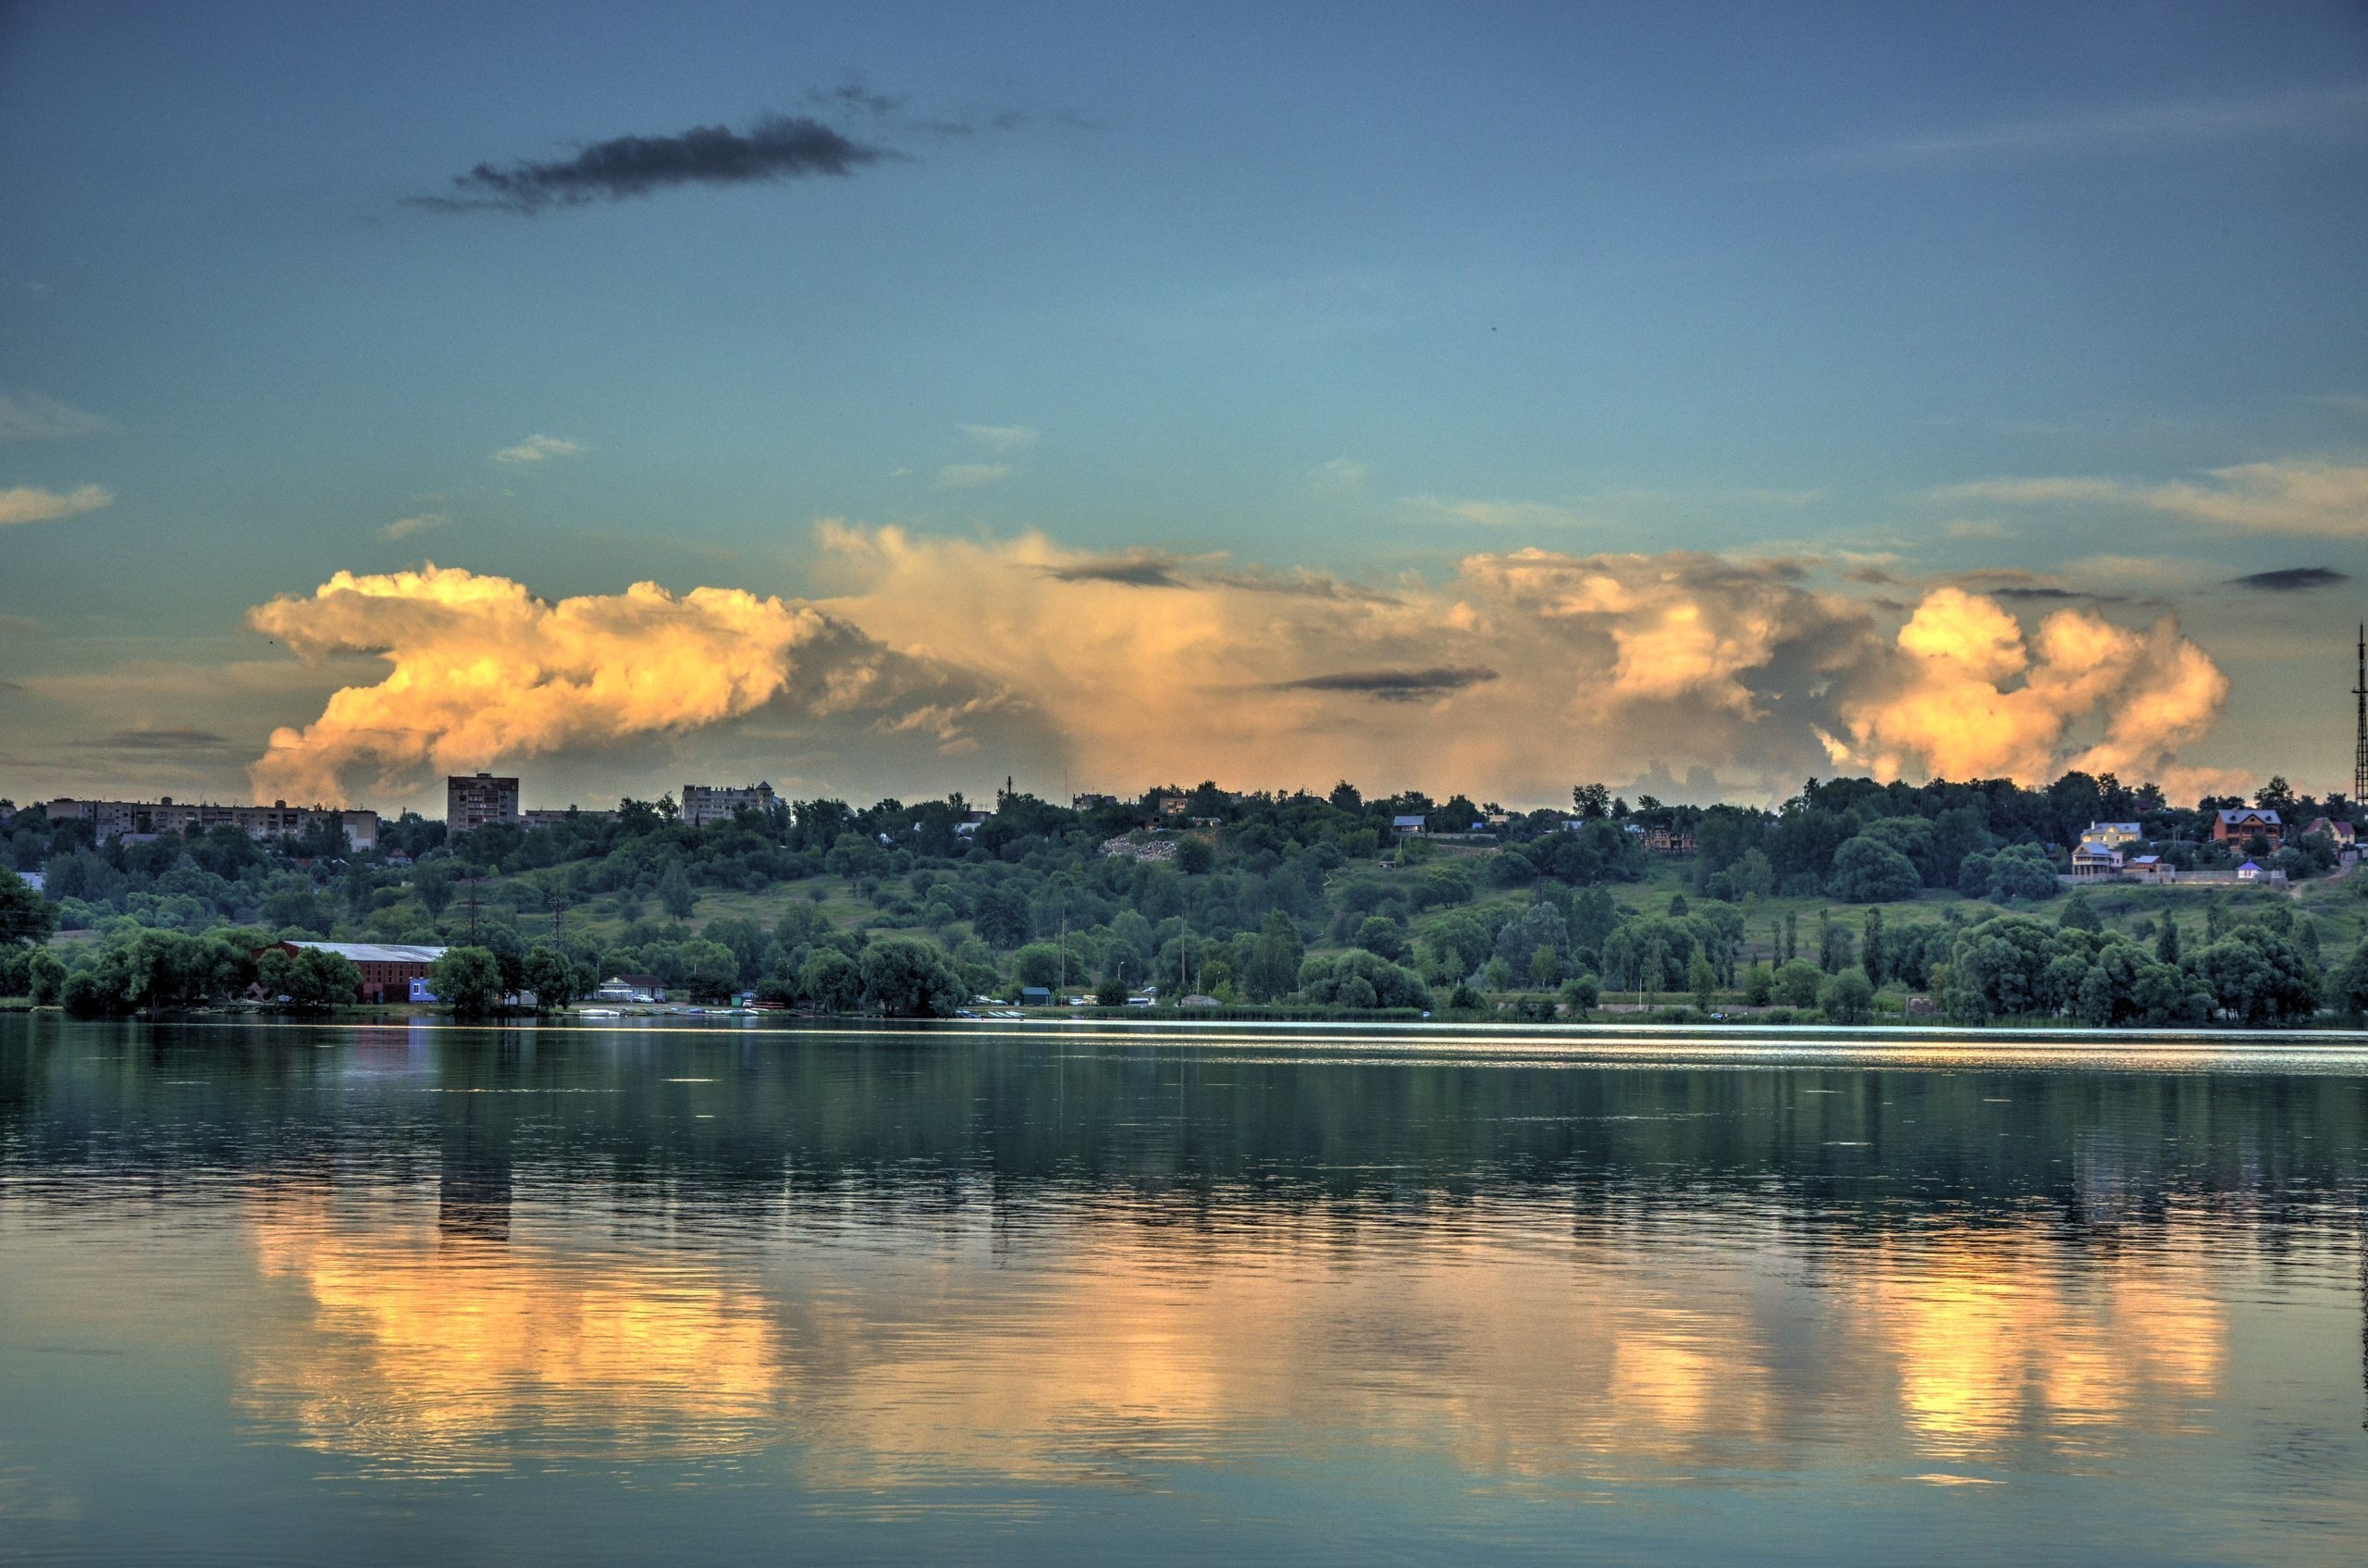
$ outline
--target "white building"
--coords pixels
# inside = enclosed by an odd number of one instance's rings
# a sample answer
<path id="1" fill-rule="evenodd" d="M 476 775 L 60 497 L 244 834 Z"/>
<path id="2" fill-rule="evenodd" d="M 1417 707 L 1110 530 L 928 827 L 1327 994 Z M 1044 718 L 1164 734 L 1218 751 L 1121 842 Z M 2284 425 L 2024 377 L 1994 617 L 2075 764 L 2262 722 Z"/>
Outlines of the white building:
<path id="1" fill-rule="evenodd" d="M 679 802 L 682 823 L 694 828 L 730 821 L 743 809 L 764 815 L 776 805 L 776 797 L 768 782 L 735 787 L 684 784 Z"/>

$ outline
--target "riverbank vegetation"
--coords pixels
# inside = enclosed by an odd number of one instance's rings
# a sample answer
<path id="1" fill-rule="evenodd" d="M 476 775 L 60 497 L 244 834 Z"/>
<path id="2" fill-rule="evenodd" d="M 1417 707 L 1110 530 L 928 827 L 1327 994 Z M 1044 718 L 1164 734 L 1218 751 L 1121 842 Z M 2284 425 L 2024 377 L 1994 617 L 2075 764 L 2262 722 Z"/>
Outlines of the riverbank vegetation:
<path id="1" fill-rule="evenodd" d="M 927 1016 L 1032 989 L 1116 1006 L 1144 994 L 1208 1009 L 1544 1019 L 1604 1012 L 1640 1017 L 2073 1021 L 2095 1025 L 2292 1024 L 2368 1005 L 2361 889 L 2332 833 L 2299 833 L 2280 845 L 2210 842 L 2214 811 L 2238 803 L 2278 809 L 2291 827 L 2350 820 L 2350 802 L 2299 797 L 2276 780 L 2255 799 L 2173 807 L 2154 789 L 2072 773 L 2040 790 L 1994 780 L 1912 785 L 1851 779 L 1812 783 L 1778 808 L 1673 806 L 1582 784 L 1567 809 L 1514 813 L 1460 796 L 1232 794 L 1212 784 L 1066 808 L 1016 792 L 993 804 L 811 801 L 694 829 L 663 799 L 528 829 L 498 823 L 448 843 L 441 824 L 405 815 L 365 854 L 314 843 L 259 844 L 233 832 L 95 844 L 86 825 L 18 811 L 0 833 L 6 858 L 47 882 L 0 902 L 0 992 L 92 1011 L 129 1011 L 244 996 L 317 1009 L 344 981 L 324 964 L 261 951 L 280 938 L 422 943 L 453 947 L 437 994 L 461 1011 L 487 1011 L 522 992 L 560 1006 L 613 974 L 643 975 L 694 1001 L 746 994 L 789 1007 Z M 2066 885 L 2066 847 L 2097 821 L 2134 823 L 2141 849 L 2207 874 L 2249 854 L 2281 883 Z"/>

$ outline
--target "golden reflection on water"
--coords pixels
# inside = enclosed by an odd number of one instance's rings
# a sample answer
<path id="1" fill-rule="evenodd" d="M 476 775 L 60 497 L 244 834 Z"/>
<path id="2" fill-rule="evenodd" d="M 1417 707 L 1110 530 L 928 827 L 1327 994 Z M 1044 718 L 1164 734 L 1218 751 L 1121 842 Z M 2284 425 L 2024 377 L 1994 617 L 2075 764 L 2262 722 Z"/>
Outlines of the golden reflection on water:
<path id="1" fill-rule="evenodd" d="M 770 1438 L 779 1362 L 770 1305 L 759 1293 L 697 1268 L 644 1261 L 569 1258 L 467 1235 L 439 1234 L 432 1224 L 343 1223 L 316 1201 L 275 1202 L 252 1216 L 251 1228 L 263 1278 L 301 1285 L 311 1312 L 287 1339 L 264 1345 L 248 1362 L 243 1392 L 249 1414 L 293 1426 L 308 1445 L 438 1474 L 484 1470 L 549 1457 L 685 1458 L 747 1451 Z"/>
<path id="2" fill-rule="evenodd" d="M 1933 1233 L 1811 1246 L 1748 1233 L 1680 1252 L 1636 1238 L 1572 1237 L 1536 1213 L 1414 1237 L 1404 1223 L 1367 1233 L 1282 1215 L 1259 1227 L 1186 1232 L 1103 1215 L 1013 1243 L 980 1215 L 895 1237 L 798 1236 L 732 1264 L 441 1233 L 426 1219 L 278 1199 L 249 1216 L 263 1276 L 299 1291 L 299 1311 L 265 1326 L 244 1367 L 242 1411 L 312 1447 L 403 1470 L 460 1474 L 546 1463 L 722 1459 L 792 1443 L 808 1484 L 855 1490 L 956 1479 L 1140 1479 L 1152 1463 L 1214 1463 L 1378 1448 L 1430 1451 L 1479 1481 L 1583 1483 L 1722 1466 L 1783 1471 L 1839 1463 L 1890 1474 L 2026 1462 L 2033 1438 L 2058 1461 L 2182 1430 L 2226 1377 L 2228 1325 L 2190 1242 L 2092 1256 L 2042 1231 Z"/>
<path id="3" fill-rule="evenodd" d="M 1981 1457 L 2025 1433 L 2073 1450 L 2107 1438 L 2136 1422 L 2153 1431 L 2171 1429 L 2218 1391 L 2226 1361 L 2227 1327 L 2200 1261 L 2183 1250 L 2120 1256 L 2073 1269 L 2057 1245 L 2020 1235 L 1947 1235 L 1911 1250 L 1893 1243 L 1853 1270 L 1852 1306 L 1897 1369 L 1897 1406 L 1919 1451 L 1940 1457 Z"/>

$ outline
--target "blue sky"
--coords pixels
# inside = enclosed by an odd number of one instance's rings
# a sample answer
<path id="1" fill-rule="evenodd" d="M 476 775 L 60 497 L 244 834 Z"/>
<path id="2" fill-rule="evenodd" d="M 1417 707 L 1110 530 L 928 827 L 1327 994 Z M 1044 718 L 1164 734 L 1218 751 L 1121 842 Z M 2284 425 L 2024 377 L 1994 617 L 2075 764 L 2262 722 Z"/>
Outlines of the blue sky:
<path id="1" fill-rule="evenodd" d="M 1197 7 L 1175 18 L 1060 7 L 166 8 L 30 5 L 0 15 L 0 488 L 62 515 L 0 526 L 0 784 L 23 796 L 165 780 L 233 792 L 273 726 L 305 723 L 351 668 L 176 684 L 157 668 L 244 669 L 278 656 L 241 617 L 266 599 L 433 559 L 558 596 L 614 594 L 635 579 L 801 598 L 846 594 L 813 528 L 824 517 L 954 540 L 1042 535 L 1083 555 L 1152 551 L 1358 581 L 1448 583 L 1474 554 L 1699 551 L 1813 559 L 1818 581 L 1906 611 L 1941 580 L 2068 594 L 2134 627 L 2169 609 L 2235 685 L 2182 763 L 2343 777 L 2346 586 L 2273 594 L 2225 586 L 2239 574 L 2312 565 L 2358 574 L 2368 456 L 2368 21 L 2356 6 L 1888 7 Z M 848 173 L 513 213 L 422 208 L 473 166 L 560 159 L 605 138 L 754 125 L 766 113 L 813 117 L 888 156 Z M 806 777 L 855 792 L 928 768 L 833 747 Z M 573 746 L 565 763 L 586 789 L 636 784 L 639 761 Z"/>

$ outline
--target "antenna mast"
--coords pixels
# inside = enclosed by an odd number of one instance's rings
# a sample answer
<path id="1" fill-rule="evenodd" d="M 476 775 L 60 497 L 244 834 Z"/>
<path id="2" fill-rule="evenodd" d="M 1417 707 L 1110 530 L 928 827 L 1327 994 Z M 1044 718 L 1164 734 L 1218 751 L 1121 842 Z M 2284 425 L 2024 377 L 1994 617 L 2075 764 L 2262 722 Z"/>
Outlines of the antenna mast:
<path id="1" fill-rule="evenodd" d="M 2358 673 L 2355 685 L 2356 714 L 2355 767 L 2353 780 L 2352 804 L 2356 810 L 2363 796 L 2368 796 L 2368 623 L 2362 623 L 2358 648 Z"/>

